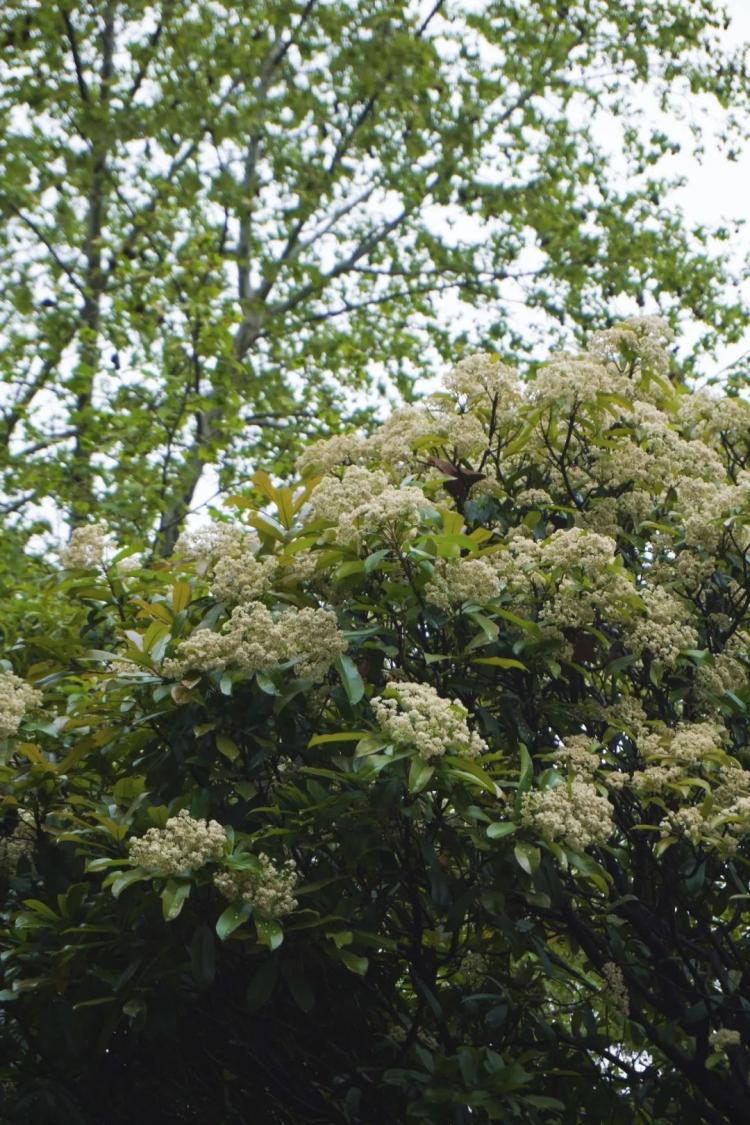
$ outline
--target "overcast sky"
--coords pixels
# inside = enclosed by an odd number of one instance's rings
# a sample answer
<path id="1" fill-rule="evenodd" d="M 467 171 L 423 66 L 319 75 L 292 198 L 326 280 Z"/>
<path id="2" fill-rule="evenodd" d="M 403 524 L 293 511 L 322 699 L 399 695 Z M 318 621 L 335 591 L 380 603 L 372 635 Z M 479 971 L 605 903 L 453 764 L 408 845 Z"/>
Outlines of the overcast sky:
<path id="1" fill-rule="evenodd" d="M 740 243 L 736 248 L 737 258 L 750 256 L 750 141 L 736 162 L 730 161 L 717 152 L 709 152 L 701 164 L 685 153 L 673 159 L 672 166 L 688 180 L 678 195 L 688 220 L 715 224 L 724 219 L 744 219 L 747 224 L 740 236 Z M 730 13 L 732 22 L 728 38 L 730 44 L 737 45 L 741 42 L 750 42 L 750 0 L 724 0 L 725 6 Z M 743 343 L 722 350 L 715 364 L 707 362 L 705 366 L 706 374 L 713 374 L 738 359 L 750 350 L 750 327 Z"/>

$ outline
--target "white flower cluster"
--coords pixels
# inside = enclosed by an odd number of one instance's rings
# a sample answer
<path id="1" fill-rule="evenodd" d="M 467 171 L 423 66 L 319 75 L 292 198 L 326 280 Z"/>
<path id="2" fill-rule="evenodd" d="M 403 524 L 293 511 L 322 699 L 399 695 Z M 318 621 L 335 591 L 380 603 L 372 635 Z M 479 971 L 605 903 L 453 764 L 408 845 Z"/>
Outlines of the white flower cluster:
<path id="1" fill-rule="evenodd" d="M 500 362 L 498 358 L 487 353 L 476 353 L 461 360 L 449 373 L 444 380 L 444 387 L 452 393 L 468 400 L 470 405 L 486 406 L 494 405 L 496 409 L 507 415 L 523 402 L 521 385 L 516 373 L 508 366 Z"/>
<path id="2" fill-rule="evenodd" d="M 741 691 L 747 686 L 750 673 L 748 662 L 750 655 L 750 633 L 739 629 L 729 640 L 721 653 L 716 654 L 712 664 L 704 664 L 696 670 L 695 677 L 696 691 L 702 702 L 707 703 L 712 710 L 715 705 L 712 696 L 721 696 L 728 690 L 736 692 Z"/>
<path id="3" fill-rule="evenodd" d="M 335 615 L 329 610 L 289 607 L 275 619 L 263 603 L 255 602 L 236 607 L 219 633 L 209 629 L 197 629 L 179 645 L 177 659 L 164 660 L 162 667 L 163 676 L 171 678 L 181 678 L 188 672 L 222 671 L 230 667 L 250 675 L 284 662 L 294 660 L 296 673 L 320 681 L 338 655 L 346 650 L 347 642 L 338 629 Z"/>
<path id="4" fill-rule="evenodd" d="M 235 524 L 212 521 L 197 528 L 184 531 L 179 537 L 175 546 L 175 554 L 180 558 L 195 562 L 203 573 L 221 557 L 244 552 L 256 539 L 254 534 Z"/>
<path id="5" fill-rule="evenodd" d="M 130 863 L 148 870 L 157 875 L 164 876 L 177 875 L 189 869 L 198 869 L 211 860 L 219 860 L 223 854 L 226 841 L 226 831 L 216 820 L 194 819 L 184 808 L 175 816 L 168 819 L 163 829 L 151 828 L 142 837 L 130 839 L 128 847 Z"/>
<path id="6" fill-rule="evenodd" d="M 183 533 L 174 549 L 180 558 L 194 562 L 199 575 L 209 575 L 212 595 L 218 600 L 235 605 L 255 601 L 264 595 L 271 586 L 278 562 L 274 556 L 257 556 L 261 545 L 257 534 L 240 526 L 214 522 L 195 530 Z"/>
<path id="7" fill-rule="evenodd" d="M 220 893 L 231 902 L 242 902 L 250 904 L 253 908 L 270 917 L 279 918 L 294 911 L 299 904 L 293 894 L 298 882 L 297 868 L 293 860 L 288 860 L 280 866 L 276 866 L 264 852 L 257 856 L 262 871 L 237 870 L 217 872 L 212 880 Z"/>
<path id="8" fill-rule="evenodd" d="M 668 666 L 674 666 L 682 650 L 698 647 L 698 634 L 690 622 L 689 609 L 679 597 L 661 586 L 649 586 L 639 591 L 640 596 L 645 612 L 634 621 L 629 631 L 629 640 L 633 651 L 640 655 L 648 650 L 654 659 Z"/>
<path id="9" fill-rule="evenodd" d="M 22 679 L 11 672 L 0 670 L 0 738 L 11 737 L 16 734 L 23 718 L 32 709 L 39 706 L 42 700 L 42 694 Z"/>
<path id="10" fill-rule="evenodd" d="M 607 1004 L 624 1018 L 628 1018 L 630 1006 L 629 996 L 621 968 L 615 962 L 607 962 L 602 966 L 601 975 L 605 982 L 603 991 Z"/>
<path id="11" fill-rule="evenodd" d="M 374 697 L 371 703 L 379 726 L 384 735 L 398 746 L 414 746 L 424 761 L 450 753 L 471 757 L 477 756 L 488 750 L 487 744 L 477 733 L 470 730 L 467 723 L 468 711 L 458 699 L 451 700 L 441 697 L 430 685 L 415 682 L 389 683 L 382 697 Z"/>
<path id="12" fill-rule="evenodd" d="M 211 574 L 211 593 L 216 599 L 232 604 L 240 604 L 255 601 L 264 595 L 271 586 L 276 570 L 276 560 L 273 555 L 257 558 L 253 549 L 241 554 L 224 556 L 214 564 Z"/>
<path id="13" fill-rule="evenodd" d="M 439 444 L 437 436 L 440 427 L 438 419 L 423 406 L 409 405 L 396 410 L 384 421 L 367 441 L 367 452 L 385 464 L 396 466 L 407 464 L 413 461 L 415 450 L 431 448 L 437 448 Z"/>
<path id="14" fill-rule="evenodd" d="M 489 963 L 487 958 L 484 954 L 470 950 L 465 955 L 461 962 L 460 969 L 467 987 L 474 989 L 480 988 L 487 976 L 489 969 Z"/>
<path id="15" fill-rule="evenodd" d="M 18 822 L 10 835 L 0 837 L 0 873 L 4 878 L 9 879 L 15 875 L 18 864 L 22 857 L 32 855 L 36 836 L 36 830 L 33 816 L 26 810 L 20 810 Z"/>
<path id="16" fill-rule="evenodd" d="M 606 366 L 593 356 L 584 354 L 580 356 L 561 355 L 542 367 L 531 385 L 530 396 L 533 403 L 546 409 L 555 410 L 569 415 L 583 404 L 594 404 L 600 396 L 613 394 L 625 396 L 632 392 L 632 386 L 627 378 L 615 370 Z"/>
<path id="17" fill-rule="evenodd" d="M 554 760 L 570 770 L 585 777 L 589 777 L 593 775 L 601 764 L 601 752 L 595 740 L 590 735 L 566 735 L 564 741 L 554 752 Z"/>
<path id="18" fill-rule="evenodd" d="M 101 565 L 108 549 L 111 545 L 106 526 L 102 524 L 88 524 L 76 528 L 72 531 L 68 545 L 60 551 L 60 559 L 63 567 L 70 570 L 81 569 L 92 569 Z"/>
<path id="19" fill-rule="evenodd" d="M 659 317 L 646 316 L 627 319 L 612 327 L 595 333 L 589 342 L 588 351 L 621 369 L 626 368 L 635 362 L 654 375 L 664 377 L 669 371 L 668 345 L 674 341 L 674 333 L 667 323 Z"/>
<path id="20" fill-rule="evenodd" d="M 417 524 L 421 513 L 429 504 L 421 490 L 410 486 L 398 488 L 390 484 L 386 475 L 380 470 L 372 472 L 360 466 L 349 466 L 340 479 L 334 476 L 325 477 L 313 492 L 310 503 L 310 515 L 313 520 L 320 519 L 333 526 L 333 537 L 339 542 L 356 543 L 371 532 L 409 528 Z"/>
<path id="21" fill-rule="evenodd" d="M 698 766 L 707 760 L 708 756 L 721 749 L 726 736 L 726 731 L 714 722 L 705 721 L 693 723 L 679 723 L 675 729 L 668 746 L 668 754 L 682 764 L 689 766 Z"/>
<path id="22" fill-rule="evenodd" d="M 496 598 L 502 590 L 503 583 L 493 562 L 487 558 L 462 558 L 454 560 L 437 560 L 431 581 L 425 587 L 425 597 L 428 602 L 446 609 L 453 605 L 469 601 L 482 605 Z"/>
<path id="23" fill-rule="evenodd" d="M 566 845 L 579 852 L 592 845 L 601 845 L 607 842 L 613 831 L 612 806 L 607 798 L 599 794 L 595 786 L 589 781 L 575 777 L 548 789 L 531 791 L 524 795 L 522 803 L 522 824 L 534 829 L 550 840 L 560 840 Z"/>
<path id="24" fill-rule="evenodd" d="M 313 443 L 298 457 L 295 464 L 297 471 L 303 478 L 327 474 L 339 466 L 356 463 L 366 448 L 366 441 L 354 433 L 333 436 Z"/>
<path id="25" fill-rule="evenodd" d="M 621 695 L 616 701 L 604 709 L 604 715 L 610 727 L 614 730 L 621 731 L 633 739 L 638 739 L 649 731 L 647 715 L 640 700 L 631 695 Z"/>
<path id="26" fill-rule="evenodd" d="M 725 1053 L 727 1048 L 739 1046 L 741 1041 L 740 1033 L 738 1030 L 721 1027 L 709 1033 L 709 1042 L 715 1051 Z"/>

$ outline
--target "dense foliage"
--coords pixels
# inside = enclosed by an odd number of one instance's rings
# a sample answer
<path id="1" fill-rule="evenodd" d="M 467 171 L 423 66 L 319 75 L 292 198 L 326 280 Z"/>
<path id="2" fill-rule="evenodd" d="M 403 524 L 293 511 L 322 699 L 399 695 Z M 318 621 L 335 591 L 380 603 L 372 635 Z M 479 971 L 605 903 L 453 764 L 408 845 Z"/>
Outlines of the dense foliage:
<path id="1" fill-rule="evenodd" d="M 646 319 L 602 331 L 583 355 L 553 357 L 527 385 L 493 356 L 463 359 L 428 403 L 399 410 L 367 439 L 353 432 L 312 446 L 299 459 L 300 484 L 283 488 L 257 472 L 253 492 L 234 497 L 235 518 L 182 537 L 175 558 L 148 567 L 93 524 L 78 529 L 45 593 L 78 606 L 73 622 L 14 646 L 0 681 L 3 821 L 2 1042 L 3 1120 L 26 1122 L 377 1122 L 729 1122 L 747 1101 L 750 1012 L 748 904 L 750 769 L 747 746 L 750 511 L 750 408 L 741 400 L 690 391 L 672 367 L 664 325 Z"/>
<path id="2" fill-rule="evenodd" d="M 233 489 L 259 462 L 288 474 L 295 448 L 356 412 L 363 389 L 395 381 L 406 390 L 427 349 L 452 356 L 466 326 L 441 306 L 441 294 L 453 294 L 471 310 L 477 345 L 500 341 L 508 353 L 521 346 L 514 311 L 521 306 L 547 325 L 602 326 L 615 298 L 652 303 L 675 317 L 685 312 L 708 340 L 737 338 L 744 324 L 728 262 L 729 227 L 689 229 L 674 204 L 672 175 L 660 160 L 692 142 L 684 111 L 699 134 L 703 109 L 711 109 L 710 129 L 737 144 L 731 118 L 746 122 L 746 66 L 727 49 L 722 8 L 711 0 L 574 0 L 252 0 L 5 0 L 0 15 L 3 73 L 0 106 L 0 510 L 17 522 L 21 547 L 33 521 L 55 509 L 76 524 L 101 511 L 122 536 L 151 541 L 170 554 L 208 463 L 217 473 L 198 495 Z M 660 104 L 664 119 L 643 111 Z"/>

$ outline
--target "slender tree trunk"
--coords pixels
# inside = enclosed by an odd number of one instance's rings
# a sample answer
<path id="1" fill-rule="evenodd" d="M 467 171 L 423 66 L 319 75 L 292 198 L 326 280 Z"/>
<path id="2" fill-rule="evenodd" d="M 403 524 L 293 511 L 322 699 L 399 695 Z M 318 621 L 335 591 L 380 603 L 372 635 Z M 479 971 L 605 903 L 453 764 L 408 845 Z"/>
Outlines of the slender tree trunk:
<path id="1" fill-rule="evenodd" d="M 94 474 L 91 455 L 96 451 L 97 434 L 90 416 L 100 359 L 99 338 L 102 300 L 106 279 L 102 266 L 101 238 L 106 219 L 107 175 L 107 160 L 111 141 L 108 120 L 109 94 L 113 74 L 115 2 L 111 0 L 105 7 L 101 41 L 102 46 L 99 96 L 95 105 L 92 92 L 81 77 L 79 82 L 84 103 L 84 114 L 87 108 L 91 117 L 90 153 L 91 165 L 91 178 L 87 201 L 87 214 L 84 251 L 85 259 L 84 291 L 85 295 L 81 315 L 79 362 L 75 384 L 75 408 L 73 414 L 75 433 L 71 470 L 71 506 L 70 517 L 73 527 L 85 522 L 95 507 Z"/>

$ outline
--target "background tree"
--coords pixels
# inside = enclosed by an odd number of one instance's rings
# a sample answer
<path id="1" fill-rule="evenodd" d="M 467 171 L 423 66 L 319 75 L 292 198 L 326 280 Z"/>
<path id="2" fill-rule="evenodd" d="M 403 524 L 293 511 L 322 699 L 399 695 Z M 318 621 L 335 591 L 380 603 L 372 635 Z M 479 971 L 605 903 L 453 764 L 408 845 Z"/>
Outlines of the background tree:
<path id="1" fill-rule="evenodd" d="M 673 207 L 658 160 L 680 143 L 675 130 L 646 127 L 638 109 L 648 88 L 669 115 L 688 93 L 711 95 L 725 109 L 745 106 L 744 64 L 723 50 L 721 8 L 704 0 L 551 2 L 405 3 L 400 0 L 228 0 L 222 3 L 130 0 L 8 0 L 0 18 L 4 73 L 0 101 L 0 314 L 4 392 L 0 422 L 5 514 L 27 529 L 46 497 L 75 525 L 102 510 L 124 534 L 153 537 L 168 554 L 192 504 L 206 464 L 215 464 L 224 490 L 258 461 L 284 468 L 300 440 L 356 414 L 357 393 L 391 379 L 405 391 L 426 348 L 445 355 L 465 329 L 441 322 L 440 295 L 452 293 L 471 306 L 493 310 L 475 334 L 519 346 L 510 312 L 516 301 L 580 329 L 600 322 L 613 297 L 648 299 L 702 321 L 708 339 L 737 337 L 740 309 L 721 297 L 728 274 L 705 229 L 692 236 Z M 627 187 L 614 186 L 612 151 L 628 165 Z"/>
<path id="2" fill-rule="evenodd" d="M 107 543 L 102 527 L 78 528 L 46 598 L 78 606 L 76 619 L 49 637 L 20 638 L 0 679 L 3 913 L 0 1048 L 4 1121 L 90 1125 L 101 1121 L 339 1123 L 419 1120 L 440 1123 L 735 1122 L 748 1100 L 750 1013 L 747 884 L 749 849 L 750 407 L 740 399 L 689 392 L 670 360 L 666 327 L 647 319 L 595 334 L 588 353 L 554 357 L 529 385 L 487 355 L 462 360 L 432 401 L 397 412 L 368 438 L 339 435 L 302 453 L 299 486 L 278 488 L 261 472 L 252 482 L 267 502 L 238 499 L 238 517 L 185 538 L 175 559 L 147 569 Z"/>

